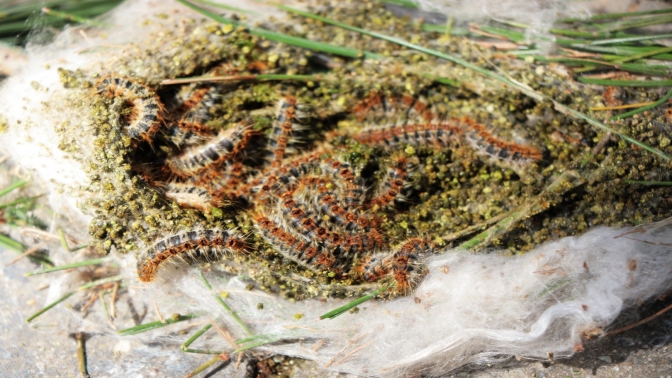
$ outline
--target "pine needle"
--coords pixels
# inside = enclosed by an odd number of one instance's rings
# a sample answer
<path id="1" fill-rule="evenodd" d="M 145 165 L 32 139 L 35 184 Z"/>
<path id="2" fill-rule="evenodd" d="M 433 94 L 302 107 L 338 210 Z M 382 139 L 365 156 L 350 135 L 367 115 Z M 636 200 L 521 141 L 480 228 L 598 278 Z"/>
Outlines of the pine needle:
<path id="1" fill-rule="evenodd" d="M 125 336 L 134 335 L 145 332 L 155 329 L 164 327 L 175 323 L 193 319 L 199 316 L 198 314 L 193 314 L 181 315 L 177 314 L 165 320 L 165 322 L 157 321 L 143 324 L 133 327 L 121 330 L 116 333 L 120 335 Z"/>

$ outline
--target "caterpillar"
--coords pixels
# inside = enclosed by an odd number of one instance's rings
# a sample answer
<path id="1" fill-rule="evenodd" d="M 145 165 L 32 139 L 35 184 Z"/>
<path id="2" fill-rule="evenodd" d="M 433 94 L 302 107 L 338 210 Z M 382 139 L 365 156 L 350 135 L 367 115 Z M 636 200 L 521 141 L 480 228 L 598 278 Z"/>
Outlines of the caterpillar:
<path id="1" fill-rule="evenodd" d="M 515 168 L 521 167 L 542 158 L 542 154 L 537 148 L 506 141 L 501 139 L 492 134 L 485 126 L 477 123 L 465 117 L 462 121 L 469 128 L 465 136 L 472 146 L 479 154 L 487 156 L 494 160 L 511 166 Z"/>
<path id="2" fill-rule="evenodd" d="M 120 116 L 125 124 L 125 132 L 131 139 L 143 139 L 151 142 L 152 135 L 159 129 L 162 119 L 163 106 L 158 97 L 152 90 L 145 86 L 127 79 L 115 77 L 108 77 L 100 80 L 95 86 L 98 94 L 111 98 L 119 98 L 123 100 L 123 105 L 115 107 L 114 111 L 119 113 Z M 124 106 L 128 109 L 127 114 L 124 114 Z"/>
<path id="3" fill-rule="evenodd" d="M 427 123 L 411 123 L 399 125 L 394 125 L 382 127 L 369 127 L 354 136 L 354 139 L 363 144 L 376 145 L 380 145 L 389 148 L 395 147 L 402 143 L 413 145 L 430 145 L 438 147 L 448 147 L 455 144 L 459 139 L 464 131 L 455 121 L 451 120 L 441 121 L 437 119 Z"/>
<path id="4" fill-rule="evenodd" d="M 217 229 L 204 229 L 183 232 L 168 236 L 161 239 L 144 250 L 139 256 L 137 266 L 139 279 L 143 282 L 149 282 L 155 279 L 158 269 L 166 262 L 177 257 L 184 259 L 195 259 L 201 257 L 212 259 L 218 258 L 224 253 L 246 253 L 248 249 L 248 244 L 243 236 L 234 231 Z"/>
<path id="5" fill-rule="evenodd" d="M 209 140 L 205 144 L 185 150 L 182 154 L 168 159 L 167 164 L 171 172 L 181 177 L 195 176 L 213 167 L 218 166 L 227 160 L 232 158 L 244 149 L 251 135 L 251 131 L 249 127 L 242 125 L 237 125 L 235 127 L 222 131 L 215 137 Z"/>
<path id="6" fill-rule="evenodd" d="M 417 121 L 421 123 L 429 121 L 434 117 L 432 113 L 424 103 L 412 96 L 406 95 L 395 97 L 382 96 L 376 93 L 372 93 L 364 100 L 359 104 L 353 108 L 353 113 L 361 123 L 365 118 L 371 122 L 377 123 L 381 121 L 388 123 L 393 123 L 413 121 Z"/>
<path id="7" fill-rule="evenodd" d="M 222 88 L 216 85 L 206 85 L 200 88 L 194 85 L 186 87 L 177 94 L 176 98 L 178 102 L 176 113 L 181 114 L 183 122 L 196 123 L 205 123 L 210 117 L 211 110 L 221 98 L 220 92 Z"/>
<path id="8" fill-rule="evenodd" d="M 387 179 L 380 187 L 377 195 L 368 202 L 366 208 L 383 207 L 397 199 L 402 201 L 403 197 L 401 191 L 405 184 L 407 177 L 407 165 L 408 163 L 405 157 L 397 157 L 394 162 L 394 165 L 387 169 Z"/>
<path id="9" fill-rule="evenodd" d="M 268 144 L 268 150 L 273 153 L 272 166 L 277 167 L 281 166 L 285 155 L 287 151 L 287 146 L 290 141 L 297 142 L 296 138 L 290 139 L 294 131 L 301 130 L 304 128 L 295 121 L 305 117 L 305 113 L 301 110 L 302 106 L 298 103 L 297 99 L 291 96 L 286 96 L 278 102 L 276 109 L 276 116 L 272 126 L 271 135 Z"/>
<path id="10" fill-rule="evenodd" d="M 186 207 L 195 208 L 205 212 L 209 211 L 213 207 L 219 208 L 230 204 L 231 202 L 225 198 L 204 188 L 184 183 L 173 182 L 166 185 L 165 192 L 165 196 L 173 200 L 182 206 Z"/>
<path id="11" fill-rule="evenodd" d="M 276 222 L 263 215 L 257 215 L 254 219 L 257 227 L 266 241 L 285 257 L 296 262 L 312 271 L 317 272 L 313 265 L 315 258 L 322 254 L 322 249 L 309 241 L 300 239 L 285 231 L 285 227 L 280 227 Z"/>
<path id="12" fill-rule="evenodd" d="M 165 136 L 177 147 L 189 146 L 204 143 L 208 138 L 212 138 L 213 134 L 210 129 L 200 124 L 181 121 L 165 129 Z"/>
<path id="13" fill-rule="evenodd" d="M 426 274 L 426 270 L 419 262 L 423 256 L 433 253 L 435 245 L 421 238 L 413 238 L 408 240 L 400 246 L 393 252 L 392 257 L 389 261 L 391 277 L 396 284 L 394 290 L 400 294 L 405 295 L 418 284 L 422 277 Z"/>

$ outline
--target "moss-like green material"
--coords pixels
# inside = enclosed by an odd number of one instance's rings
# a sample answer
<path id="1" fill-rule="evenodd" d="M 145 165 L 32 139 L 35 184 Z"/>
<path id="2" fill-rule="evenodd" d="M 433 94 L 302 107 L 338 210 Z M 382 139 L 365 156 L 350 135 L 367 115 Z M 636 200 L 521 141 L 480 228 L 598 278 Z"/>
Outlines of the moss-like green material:
<path id="1" fill-rule="evenodd" d="M 381 179 L 392 155 L 403 153 L 415 168 L 404 191 L 405 199 L 387 207 L 371 209 L 383 220 L 383 229 L 392 246 L 419 235 L 447 249 L 466 242 L 475 249 L 506 248 L 513 253 L 525 252 L 544 242 L 582 233 L 597 225 L 622 226 L 656 221 L 671 216 L 672 188 L 626 184 L 624 180 L 670 181 L 671 163 L 595 130 L 589 124 L 557 113 L 550 103 L 536 101 L 520 93 L 511 92 L 466 69 L 386 42 L 310 21 L 297 31 L 295 26 L 306 21 L 293 16 L 274 25 L 279 32 L 375 52 L 389 57 L 381 61 L 350 60 L 315 54 L 250 36 L 242 29 L 193 21 L 191 35 L 168 33 L 153 46 L 138 48 L 130 55 L 116 57 L 108 72 L 60 72 L 64 87 L 86 90 L 102 75 L 129 76 L 151 87 L 166 101 L 177 88 L 159 85 L 160 81 L 210 69 L 214 75 L 225 75 L 235 69 L 236 74 L 249 75 L 259 72 L 285 74 L 321 74 L 323 79 L 315 82 L 264 82 L 244 81 L 223 85 L 220 100 L 209 112 L 213 129 L 251 118 L 254 130 L 268 132 L 272 119 L 272 107 L 281 95 L 293 95 L 307 105 L 308 116 L 304 123 L 309 126 L 301 150 L 309 150 L 328 139 L 339 148 L 337 155 L 353 165 L 368 183 Z M 185 229 L 218 227 L 235 228 L 249 234 L 253 252 L 232 258 L 246 268 L 230 268 L 232 273 L 246 272 L 259 288 L 293 298 L 358 295 L 371 289 L 371 285 L 360 285 L 353 276 L 335 276 L 326 271 L 314 271 L 287 260 L 257 235 L 248 211 L 229 207 L 209 212 L 183 208 L 165 197 L 142 174 L 142 167 L 158 163 L 175 149 L 158 138 L 152 144 L 128 139 L 118 127 L 120 115 L 110 111 L 114 100 L 95 95 L 88 108 L 94 135 L 93 160 L 88 163 L 90 202 L 86 205 L 95 212 L 89 230 L 101 251 L 133 252 L 165 234 Z M 541 161 L 514 169 L 483 158 L 465 143 L 443 150 L 425 146 L 401 145 L 394 151 L 360 145 L 347 137 L 364 126 L 350 110 L 372 92 L 390 96 L 408 94 L 422 100 L 443 117 L 468 117 L 488 125 L 493 133 L 507 140 L 522 141 L 544 151 Z M 602 104 L 602 89 L 572 82 L 548 69 L 535 70 L 534 66 L 483 50 L 463 38 L 442 39 L 440 34 L 422 32 L 419 21 L 395 17 L 378 2 L 359 2 L 340 5 L 322 5 L 318 13 L 339 21 L 386 33 L 450 53 L 487 68 L 491 61 L 515 79 L 581 112 Z M 654 108 L 647 117 L 637 116 L 617 122 L 615 129 L 671 155 L 670 135 L 664 112 Z M 636 103 L 657 100 L 658 94 L 624 87 L 620 95 Z M 436 82 L 426 75 L 458 80 L 462 85 L 456 89 Z M 169 46 L 180 46 L 173 55 L 165 51 L 167 38 L 175 38 Z M 603 138 L 609 138 L 600 150 L 593 150 Z"/>

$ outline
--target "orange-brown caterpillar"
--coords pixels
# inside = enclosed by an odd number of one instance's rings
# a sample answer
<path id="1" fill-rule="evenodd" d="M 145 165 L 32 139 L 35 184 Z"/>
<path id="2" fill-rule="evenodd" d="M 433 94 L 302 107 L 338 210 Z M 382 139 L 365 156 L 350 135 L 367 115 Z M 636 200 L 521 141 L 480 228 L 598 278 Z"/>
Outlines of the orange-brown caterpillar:
<path id="1" fill-rule="evenodd" d="M 386 279 L 395 283 L 394 291 L 400 294 L 405 294 L 413 288 L 424 275 L 425 271 L 419 263 L 422 257 L 426 256 L 432 253 L 435 245 L 421 238 L 411 238 L 391 252 L 375 254 L 365 257 L 360 261 L 355 270 L 365 281 L 374 282 Z"/>
<path id="2" fill-rule="evenodd" d="M 179 155 L 168 159 L 167 164 L 171 172 L 181 177 L 195 176 L 207 170 L 220 165 L 225 161 L 231 159 L 244 149 L 251 132 L 248 126 L 238 125 L 234 127 L 223 131 L 216 136 L 209 140 L 205 144 L 190 148 Z"/>
<path id="3" fill-rule="evenodd" d="M 291 96 L 286 96 L 278 102 L 276 109 L 276 115 L 271 132 L 271 137 L 268 144 L 268 149 L 273 153 L 272 166 L 277 167 L 281 166 L 291 137 L 294 131 L 303 129 L 296 121 L 304 116 L 300 106 L 295 98 Z"/>
<path id="4" fill-rule="evenodd" d="M 453 145 L 463 133 L 462 129 L 455 121 L 433 121 L 426 123 L 412 123 L 401 125 L 397 125 L 382 127 L 372 127 L 368 128 L 354 136 L 354 139 L 361 143 L 365 144 L 380 145 L 388 147 L 394 147 L 402 143 L 413 145 L 432 145 L 438 147 L 447 147 Z"/>
<path id="5" fill-rule="evenodd" d="M 248 246 L 244 237 L 235 231 L 215 229 L 204 229 L 184 232 L 169 236 L 158 241 L 143 251 L 139 257 L 137 265 L 139 279 L 143 282 L 149 282 L 154 280 L 160 266 L 170 260 L 177 257 L 184 260 L 197 258 L 216 259 L 225 253 L 242 253 L 247 252 Z"/>
<path id="6" fill-rule="evenodd" d="M 381 186 L 376 196 L 367 203 L 367 208 L 382 207 L 391 203 L 396 199 L 400 200 L 404 199 L 401 191 L 405 185 L 407 177 L 407 167 L 408 163 L 405 157 L 398 157 L 394 160 L 394 164 L 388 168 L 388 177 Z"/>
<path id="7" fill-rule="evenodd" d="M 483 125 L 477 123 L 465 117 L 462 121 L 468 126 L 468 130 L 465 134 L 465 136 L 475 150 L 477 150 L 480 154 L 488 156 L 498 161 L 517 167 L 542 159 L 542 155 L 540 151 L 532 147 L 502 140 L 495 136 Z"/>
<path id="8" fill-rule="evenodd" d="M 402 143 L 413 145 L 432 145 L 438 147 L 448 147 L 464 139 L 479 153 L 489 157 L 499 163 L 517 168 L 541 159 L 542 155 L 536 148 L 504 140 L 496 136 L 484 126 L 466 117 L 459 119 L 441 119 L 435 115 L 422 103 L 408 96 L 403 96 L 399 98 L 389 98 L 373 95 L 366 100 L 355 109 L 359 113 L 360 119 L 367 119 L 367 127 L 352 138 L 363 144 L 376 145 L 393 148 Z M 377 124 L 379 119 L 386 120 L 383 125 Z"/>
<path id="9" fill-rule="evenodd" d="M 96 84 L 96 88 L 99 94 L 113 98 L 122 100 L 124 102 L 117 102 L 112 111 L 119 114 L 126 134 L 133 139 L 144 139 L 150 141 L 152 136 L 161 127 L 163 107 L 158 97 L 152 90 L 145 86 L 127 79 L 115 77 L 109 77 L 101 80 Z M 123 114 L 126 110 L 129 114 Z"/>

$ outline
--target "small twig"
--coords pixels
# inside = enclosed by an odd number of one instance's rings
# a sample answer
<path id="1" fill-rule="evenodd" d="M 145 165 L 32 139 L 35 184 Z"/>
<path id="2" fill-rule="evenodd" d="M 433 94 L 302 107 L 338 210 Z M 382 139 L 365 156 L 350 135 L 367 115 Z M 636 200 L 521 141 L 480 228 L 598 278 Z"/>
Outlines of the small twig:
<path id="1" fill-rule="evenodd" d="M 21 259 L 30 255 L 40 250 L 41 249 L 36 247 L 28 250 L 17 257 L 7 264 L 5 265 L 8 266 L 12 265 Z"/>
<path id="2" fill-rule="evenodd" d="M 369 343 L 362 345 L 356 348 L 347 354 L 341 359 L 337 362 L 333 364 L 334 366 L 337 365 L 341 364 L 343 362 L 348 358 L 357 352 L 361 350 L 366 347 L 370 346 L 373 342 L 369 342 Z"/>
<path id="3" fill-rule="evenodd" d="M 315 352 L 316 352 L 324 345 L 325 341 L 325 339 L 320 339 L 320 341 L 314 345 L 311 349 L 312 350 Z"/>
<path id="4" fill-rule="evenodd" d="M 643 106 L 650 105 L 654 103 L 655 102 L 645 102 L 641 103 L 629 104 L 613 106 L 593 107 L 589 108 L 590 111 L 597 111 L 618 110 L 636 108 Z"/>
<path id="5" fill-rule="evenodd" d="M 666 181 L 651 181 L 631 180 L 624 180 L 625 183 L 632 184 L 637 184 L 653 186 L 672 186 L 672 182 Z"/>
<path id="6" fill-rule="evenodd" d="M 225 330 L 221 328 L 211 319 L 209 320 L 212 325 L 217 331 L 234 349 L 238 349 L 239 347 L 236 343 L 233 337 L 228 330 Z"/>
<path id="7" fill-rule="evenodd" d="M 441 237 L 444 242 L 449 242 L 474 232 L 485 227 L 489 226 L 493 223 L 496 223 L 510 215 L 514 211 L 509 211 L 511 212 L 506 212 L 491 218 L 483 222 L 466 228 L 460 231 L 448 234 Z"/>
<path id="8" fill-rule="evenodd" d="M 336 353 L 332 357 L 324 366 L 324 367 L 328 367 L 332 365 L 338 356 L 340 355 L 353 344 L 363 337 L 368 333 L 364 332 L 363 332 L 348 341 L 344 347 Z"/>
<path id="9" fill-rule="evenodd" d="M 97 295 L 94 293 L 92 293 L 90 298 L 88 302 L 79 310 L 82 311 L 82 312 L 92 306 L 99 297 L 99 295 Z"/>
<path id="10" fill-rule="evenodd" d="M 217 356 L 203 364 L 198 367 L 187 375 L 186 378 L 191 378 L 198 374 L 219 361 L 226 361 L 230 360 L 230 357 L 225 353 L 220 354 L 222 355 Z M 228 357 L 228 359 L 225 359 L 224 356 Z"/>
<path id="11" fill-rule="evenodd" d="M 86 355 L 85 346 L 85 338 L 83 333 L 79 332 L 75 334 L 75 336 L 77 343 L 77 351 L 78 367 L 79 371 L 83 378 L 88 378 L 89 376 L 87 369 Z"/>
<path id="12" fill-rule="evenodd" d="M 655 242 L 651 242 L 646 240 L 637 239 L 629 237 L 625 237 L 625 239 L 627 239 L 643 243 L 651 245 L 662 246 L 672 246 L 672 243 Z"/>
<path id="13" fill-rule="evenodd" d="M 158 305 L 156 301 L 153 301 L 154 308 L 157 315 L 161 323 L 165 324 L 167 323 L 165 319 L 162 315 L 158 307 Z"/>
<path id="14" fill-rule="evenodd" d="M 118 290 L 120 286 L 119 282 L 117 282 L 113 288 L 111 299 L 110 308 L 110 314 L 112 318 L 116 318 L 116 305 L 115 305 L 117 298 Z"/>
<path id="15" fill-rule="evenodd" d="M 507 37 L 496 34 L 491 33 L 484 31 L 479 28 L 479 25 L 474 24 L 470 24 L 469 27 L 469 31 L 472 33 L 481 35 L 493 38 L 500 40 L 508 41 Z"/>
<path id="16" fill-rule="evenodd" d="M 60 237 L 58 235 L 51 233 L 35 228 L 29 227 L 24 227 L 26 228 L 21 228 L 19 232 L 21 236 L 28 236 L 33 235 L 52 240 L 60 240 Z"/>
<path id="17" fill-rule="evenodd" d="M 112 329 L 116 331 L 117 329 L 113 322 L 111 317 L 107 306 L 105 300 L 105 295 L 108 291 L 109 290 L 104 290 L 100 292 L 99 296 L 102 307 L 106 317 L 106 320 Z"/>
<path id="18" fill-rule="evenodd" d="M 612 135 L 611 132 L 607 132 L 601 139 L 595 147 L 591 150 L 591 154 L 593 155 L 597 155 L 604 147 L 608 142 Z"/>
<path id="19" fill-rule="evenodd" d="M 670 305 L 661 310 L 654 314 L 642 320 L 624 327 L 613 331 L 608 332 L 605 336 L 610 336 L 627 331 L 628 330 L 636 327 L 652 320 L 663 314 L 671 309 L 672 309 L 672 304 L 670 304 Z"/>
<path id="20" fill-rule="evenodd" d="M 235 366 L 235 370 L 238 370 L 239 367 L 242 361 L 242 360 L 244 353 L 239 353 Z"/>

